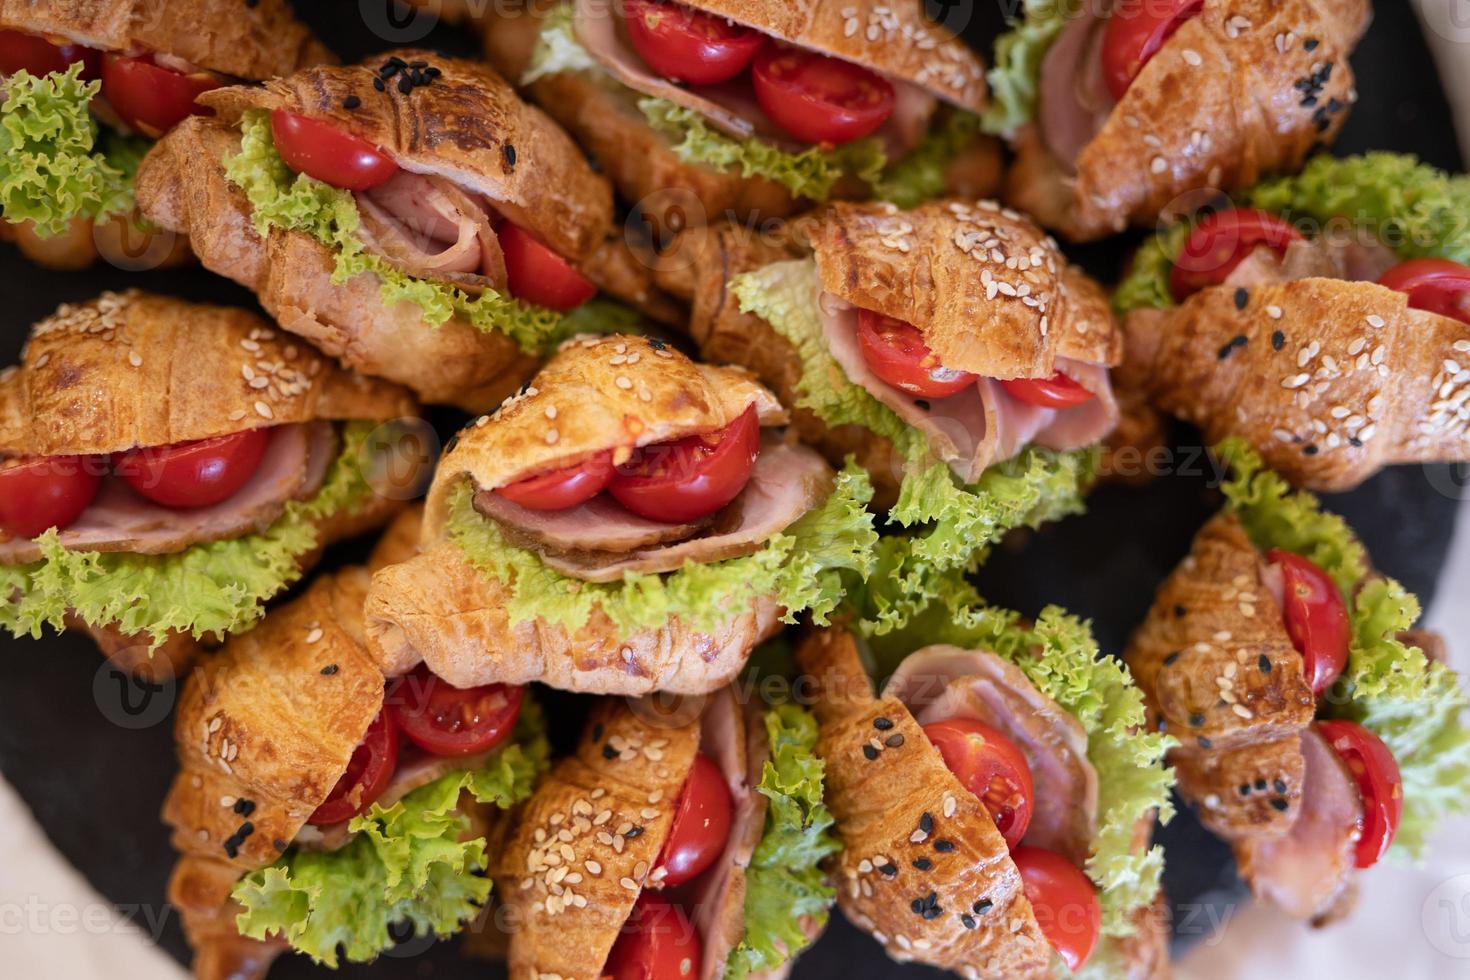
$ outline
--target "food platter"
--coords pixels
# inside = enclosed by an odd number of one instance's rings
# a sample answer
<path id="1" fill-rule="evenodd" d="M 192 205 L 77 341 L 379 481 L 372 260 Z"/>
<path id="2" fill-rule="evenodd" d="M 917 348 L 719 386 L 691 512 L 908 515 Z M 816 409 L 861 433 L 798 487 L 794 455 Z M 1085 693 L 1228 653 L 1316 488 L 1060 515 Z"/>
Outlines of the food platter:
<path id="1" fill-rule="evenodd" d="M 175 768 L 170 716 L 173 686 L 144 687 L 105 667 L 84 635 L 74 634 L 31 642 L 0 638 L 0 773 L 21 795 L 52 842 L 107 900 L 184 965 L 190 953 L 163 896 L 174 855 L 157 812 Z M 1180 429 L 1165 473 L 1143 488 L 1109 485 L 1093 493 L 1088 514 L 1012 537 L 999 546 L 977 579 L 984 596 L 1033 615 L 1042 603 L 1058 603 L 1091 620 L 1104 649 L 1117 651 L 1147 610 L 1156 585 L 1186 552 L 1191 535 L 1219 503 L 1196 433 Z M 1449 171 L 1462 169 L 1449 108 L 1416 20 L 1397 11 L 1383 11 L 1353 58 L 1362 97 L 1336 147 L 1340 155 L 1378 148 L 1408 153 Z M 1446 472 L 1406 466 L 1380 475 L 1358 490 L 1326 500 L 1358 528 L 1380 568 L 1429 602 L 1447 550 L 1458 501 L 1438 488 L 1452 485 Z M 192 299 L 254 307 L 251 294 L 200 269 L 139 273 L 106 266 L 75 274 L 38 269 L 7 246 L 0 248 L 0 350 L 12 364 L 29 325 L 63 302 L 83 300 L 103 290 L 138 285 Z M 1177 950 L 1190 943 L 1185 908 L 1239 899 L 1228 847 L 1208 836 L 1185 810 L 1159 836 L 1172 858 L 1164 882 L 1176 914 Z M 406 40 L 467 54 L 474 43 L 443 24 L 424 37 L 402 37 L 403 21 L 391 21 L 369 0 L 354 7 L 301 4 L 301 15 L 344 59 L 357 56 Z M 892 964 L 868 938 L 835 917 L 827 935 L 795 967 L 795 977 L 915 977 L 938 972 Z M 462 958 L 459 941 L 433 944 L 413 938 L 374 966 L 343 966 L 338 975 L 495 976 L 500 967 Z M 1115 279 L 1133 241 L 1116 239 L 1067 252 L 1105 282 Z M 984 50 L 997 27 L 990 4 L 964 19 L 967 38 Z M 271 972 L 281 978 L 326 975 L 302 957 L 283 957 Z M 364 545 L 348 545 L 331 551 L 328 565 L 363 557 Z M 552 737 L 564 749 L 575 733 L 565 721 Z M 447 412 L 435 420 L 446 435 L 458 422 Z"/>

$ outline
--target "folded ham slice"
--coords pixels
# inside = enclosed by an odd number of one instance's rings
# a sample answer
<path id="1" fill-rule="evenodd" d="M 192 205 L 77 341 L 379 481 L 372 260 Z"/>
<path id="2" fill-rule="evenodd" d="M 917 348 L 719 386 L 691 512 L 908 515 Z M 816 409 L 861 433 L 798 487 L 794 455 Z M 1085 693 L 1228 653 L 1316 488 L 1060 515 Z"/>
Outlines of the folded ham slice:
<path id="1" fill-rule="evenodd" d="M 482 513 L 502 524 L 513 539 L 575 544 L 580 528 L 585 529 L 584 547 L 566 552 L 536 548 L 545 564 L 562 573 L 589 582 L 616 582 L 631 574 L 650 574 L 675 571 L 687 563 L 702 564 L 753 553 L 827 497 L 833 487 L 831 472 L 821 455 L 802 445 L 787 445 L 774 435 L 766 435 L 747 485 L 733 501 L 704 525 L 658 525 L 625 512 L 612 517 L 606 527 L 594 527 L 600 516 L 623 508 L 600 498 L 559 514 L 527 511 L 492 493 L 477 494 L 476 504 Z M 660 527 L 690 535 L 677 540 L 664 539 L 636 545 L 622 552 L 588 550 L 586 544 L 626 543 L 650 536 Z"/>
<path id="2" fill-rule="evenodd" d="M 1288 834 L 1274 839 L 1245 838 L 1235 845 L 1241 876 L 1250 882 L 1253 892 L 1297 918 L 1310 919 L 1342 911 L 1341 901 L 1349 896 L 1355 865 L 1355 845 L 1361 833 L 1362 802 L 1348 768 L 1314 728 L 1301 733 L 1301 746 L 1306 765 L 1301 812 Z"/>
<path id="3" fill-rule="evenodd" d="M 887 682 L 883 696 L 899 698 L 923 725 L 956 718 L 979 721 L 1004 733 L 1025 755 L 1033 777 L 1036 805 L 1023 843 L 1059 852 L 1080 867 L 1085 863 L 1097 833 L 1097 773 L 1087 756 L 1087 736 L 1078 720 L 1033 686 L 1019 667 L 987 651 L 968 650 L 948 645 L 932 645 L 911 653 Z"/>
<path id="4" fill-rule="evenodd" d="M 499 524 L 514 544 L 552 554 L 602 552 L 621 555 L 632 551 L 688 538 L 707 522 L 673 524 L 650 520 L 634 514 L 608 495 L 601 494 L 578 506 L 558 511 L 533 510 L 515 503 L 495 491 L 482 491 L 474 497 L 475 510 Z"/>
<path id="5" fill-rule="evenodd" d="M 981 377 L 975 386 L 941 399 L 923 399 L 891 386 L 872 371 L 861 352 L 857 331 L 858 310 L 830 293 L 823 293 L 818 303 L 824 334 L 830 351 L 850 381 L 864 388 L 905 422 L 923 433 L 933 454 L 949 465 L 963 483 L 975 483 L 987 467 L 1013 457 L 1031 442 L 1056 450 L 1073 450 L 1089 445 L 1106 436 L 1117 423 L 1119 411 L 1113 396 L 1108 371 L 1103 366 L 1057 357 L 1056 368 L 1097 396 L 1087 402 L 1064 410 L 1036 407 L 1012 398 L 998 381 Z"/>
<path id="6" fill-rule="evenodd" d="M 61 544 L 69 550 L 140 553 L 153 555 L 179 552 L 194 544 L 237 537 L 265 529 L 281 515 L 288 501 L 308 497 L 320 487 L 337 452 L 336 430 L 330 421 L 280 425 L 273 430 L 261 461 L 247 483 L 227 500 L 207 507 L 188 509 L 169 508 L 145 499 L 118 477 L 104 477 L 96 498 L 78 520 L 59 534 Z M 20 564 L 40 559 L 40 548 L 30 539 L 14 539 L 0 543 L 0 564 Z"/>
<path id="7" fill-rule="evenodd" d="M 1398 258 L 1388 247 L 1376 241 L 1360 241 L 1355 235 L 1345 238 L 1330 236 L 1292 242 L 1281 257 L 1268 247 L 1257 248 L 1236 267 L 1225 281 L 1226 286 L 1249 287 L 1269 283 L 1287 282 L 1309 278 L 1331 278 L 1352 281 L 1376 281 L 1390 268 L 1397 264 Z"/>
<path id="8" fill-rule="evenodd" d="M 507 282 L 504 258 L 491 223 L 491 213 L 467 192 L 441 176 L 401 170 L 383 184 L 355 196 L 362 219 L 362 236 L 368 249 L 411 275 L 451 281 L 475 293 L 488 286 L 502 290 Z"/>
<path id="9" fill-rule="evenodd" d="M 1115 104 L 1101 72 L 1101 42 L 1108 15 L 1096 4 L 1084 4 L 1062 29 L 1044 56 L 1040 71 L 1040 90 L 1038 102 L 1038 117 L 1042 139 L 1066 174 L 1075 174 L 1077 161 L 1085 147 L 1102 128 Z"/>

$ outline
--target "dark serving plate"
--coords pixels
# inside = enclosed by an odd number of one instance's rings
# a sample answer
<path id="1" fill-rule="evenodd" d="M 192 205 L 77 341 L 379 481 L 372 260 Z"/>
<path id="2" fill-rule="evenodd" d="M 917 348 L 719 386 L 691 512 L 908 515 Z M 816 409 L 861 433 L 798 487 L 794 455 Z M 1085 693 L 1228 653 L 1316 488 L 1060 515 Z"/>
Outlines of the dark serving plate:
<path id="1" fill-rule="evenodd" d="M 165 884 L 175 858 L 157 813 L 175 766 L 169 713 L 176 694 L 171 686 L 145 688 L 107 668 L 85 636 L 70 634 L 35 641 L 0 638 L 0 772 L 28 804 L 53 843 L 98 891 L 183 964 L 190 958 L 179 923 L 165 903 Z M 987 598 L 1032 614 L 1053 601 L 1091 619 L 1104 649 L 1117 651 L 1146 611 L 1155 587 L 1187 550 L 1192 533 L 1220 505 L 1191 433 L 1180 432 L 1170 472 L 1142 489 L 1106 485 L 1092 496 L 1089 514 L 1009 539 L 994 555 L 978 577 Z M 1354 56 L 1362 96 L 1336 148 L 1338 154 L 1383 149 L 1412 153 L 1448 171 L 1462 168 L 1450 112 L 1416 19 L 1403 12 L 1384 10 Z M 1377 564 L 1429 602 L 1445 557 L 1457 509 L 1448 472 L 1416 467 L 1386 472 L 1358 490 L 1327 501 L 1352 521 L 1369 546 Z M 136 286 L 198 300 L 255 306 L 249 293 L 198 268 L 138 274 L 106 266 L 80 273 L 56 273 L 33 267 L 8 246 L 0 246 L 0 364 L 14 363 L 30 325 L 62 302 L 87 299 L 102 290 Z M 1183 811 L 1158 835 L 1170 854 L 1164 882 L 1174 913 L 1176 949 L 1189 944 L 1201 908 L 1242 898 L 1229 852 Z M 474 49 L 473 39 L 378 0 L 348 4 L 297 4 L 324 40 L 347 59 L 401 44 L 421 44 L 464 55 Z M 827 934 L 796 966 L 795 977 L 915 978 L 939 972 L 892 964 L 872 941 L 835 916 Z M 459 943 L 409 939 L 373 966 L 344 966 L 340 976 L 401 975 L 448 978 L 502 976 L 500 967 L 462 958 Z M 965 0 L 926 0 L 985 51 L 1010 3 L 973 5 Z M 1135 242 L 1123 238 L 1071 252 L 1095 274 L 1111 281 Z M 553 716 L 565 719 L 553 735 L 563 744 L 575 736 L 575 699 L 546 692 L 554 699 Z M 285 955 L 271 971 L 278 980 L 326 974 L 303 957 Z M 366 546 L 358 543 L 333 549 L 330 564 L 362 558 Z"/>

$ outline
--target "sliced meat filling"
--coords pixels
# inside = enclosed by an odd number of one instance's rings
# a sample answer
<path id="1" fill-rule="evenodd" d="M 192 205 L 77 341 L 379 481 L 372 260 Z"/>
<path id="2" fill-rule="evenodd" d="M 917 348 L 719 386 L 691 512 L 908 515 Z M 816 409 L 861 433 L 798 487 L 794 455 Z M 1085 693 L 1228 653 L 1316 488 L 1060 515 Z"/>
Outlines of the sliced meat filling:
<path id="1" fill-rule="evenodd" d="M 1038 119 L 1043 141 L 1066 173 L 1075 175 L 1077 162 L 1083 150 L 1102 128 L 1115 104 L 1102 74 L 1101 51 L 1107 12 L 1101 4 L 1086 4 L 1062 29 L 1044 56 L 1040 72 Z"/>
<path id="2" fill-rule="evenodd" d="M 924 399 L 898 389 L 879 378 L 865 361 L 858 342 L 857 309 L 825 292 L 818 302 L 827 347 L 852 383 L 858 384 L 924 436 L 932 453 L 948 465 L 961 482 L 974 484 L 987 467 L 1013 457 L 1032 441 L 1053 450 L 1080 449 L 1106 436 L 1116 425 L 1119 413 L 1106 367 L 1058 357 L 1055 367 L 1097 396 L 1081 405 L 1059 410 L 1030 405 L 1011 397 L 998 381 L 982 377 L 974 386 L 942 399 Z"/>
<path id="3" fill-rule="evenodd" d="M 1087 737 L 1078 720 L 1037 689 L 1019 667 L 987 651 L 966 650 L 949 645 L 933 645 L 911 653 L 889 679 L 883 695 L 899 697 L 922 725 L 955 719 L 977 720 L 1005 734 L 1027 758 L 1037 796 L 1024 843 L 1058 852 L 1080 868 L 1086 861 L 1097 833 L 1097 773 L 1087 756 Z"/>
<path id="4" fill-rule="evenodd" d="M 1227 286 L 1244 287 L 1293 281 L 1306 278 L 1332 278 L 1353 281 L 1376 281 L 1400 260 L 1388 247 L 1377 241 L 1364 241 L 1353 235 L 1330 235 L 1293 242 L 1280 257 L 1271 249 L 1263 247 L 1256 249 L 1237 265 L 1225 282 Z"/>
<path id="5" fill-rule="evenodd" d="M 263 530 L 280 517 L 288 501 L 307 498 L 319 489 L 337 452 L 337 434 L 331 421 L 276 426 L 260 463 L 248 482 L 227 500 L 207 507 L 188 509 L 170 508 L 145 499 L 118 477 L 104 477 L 95 500 L 75 523 L 59 532 L 60 543 L 68 550 L 135 553 L 152 555 L 176 553 L 196 544 L 238 537 Z M 41 558 L 40 549 L 32 540 L 16 539 L 0 543 L 0 564 L 21 564 Z"/>
<path id="6" fill-rule="evenodd" d="M 410 275 L 452 282 L 476 294 L 486 288 L 504 289 L 507 280 L 504 257 L 492 225 L 492 212 L 484 203 L 443 177 L 401 170 L 383 184 L 354 195 L 362 218 L 361 233 L 368 249 Z"/>
<path id="7" fill-rule="evenodd" d="M 1305 770 L 1300 816 L 1287 834 L 1276 839 L 1245 839 L 1237 844 L 1237 858 L 1242 876 L 1249 882 L 1254 893 L 1296 917 L 1307 919 L 1331 913 L 1352 882 L 1355 865 L 1354 853 L 1363 820 L 1361 797 L 1344 763 L 1314 728 L 1300 734 Z"/>
<path id="8" fill-rule="evenodd" d="M 492 492 L 479 492 L 474 503 L 481 514 L 497 522 L 512 541 L 535 550 L 546 564 L 565 575 L 592 582 L 614 582 L 630 574 L 651 574 L 675 571 L 687 563 L 703 564 L 751 554 L 827 497 L 832 488 L 832 472 L 820 455 L 805 446 L 788 445 L 768 433 L 745 488 L 729 505 L 700 524 L 667 525 L 638 518 L 603 496 L 562 512 L 535 512 L 512 503 Z"/>

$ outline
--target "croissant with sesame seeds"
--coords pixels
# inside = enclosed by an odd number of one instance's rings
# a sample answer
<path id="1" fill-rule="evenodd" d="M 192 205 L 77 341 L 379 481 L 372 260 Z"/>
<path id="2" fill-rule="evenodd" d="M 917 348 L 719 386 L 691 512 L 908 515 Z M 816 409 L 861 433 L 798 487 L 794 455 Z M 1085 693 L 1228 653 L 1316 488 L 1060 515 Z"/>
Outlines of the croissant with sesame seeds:
<path id="1" fill-rule="evenodd" d="M 1072 241 L 1093 241 L 1135 226 L 1151 226 L 1161 214 L 1191 209 L 1201 193 L 1248 187 L 1266 175 L 1297 170 L 1312 152 L 1335 139 L 1357 94 L 1348 58 L 1371 20 L 1370 0 L 1205 0 L 1158 47 L 1117 98 L 1100 54 L 1111 19 L 1143 15 L 1144 3 L 1084 4 L 1061 25 L 1027 83 L 1037 92 L 1036 104 L 1003 120 L 1017 157 L 1006 179 L 1005 199 Z"/>
<path id="2" fill-rule="evenodd" d="M 1324 278 L 1306 278 L 1244 286 L 1229 283 L 1204 289 L 1170 310 L 1136 309 L 1125 316 L 1129 368 L 1155 406 L 1198 425 L 1212 444 L 1231 434 L 1245 437 L 1270 465 L 1297 486 L 1326 491 L 1351 490 L 1386 465 L 1470 459 L 1470 324 L 1410 306 L 1407 295 L 1371 282 Z"/>

